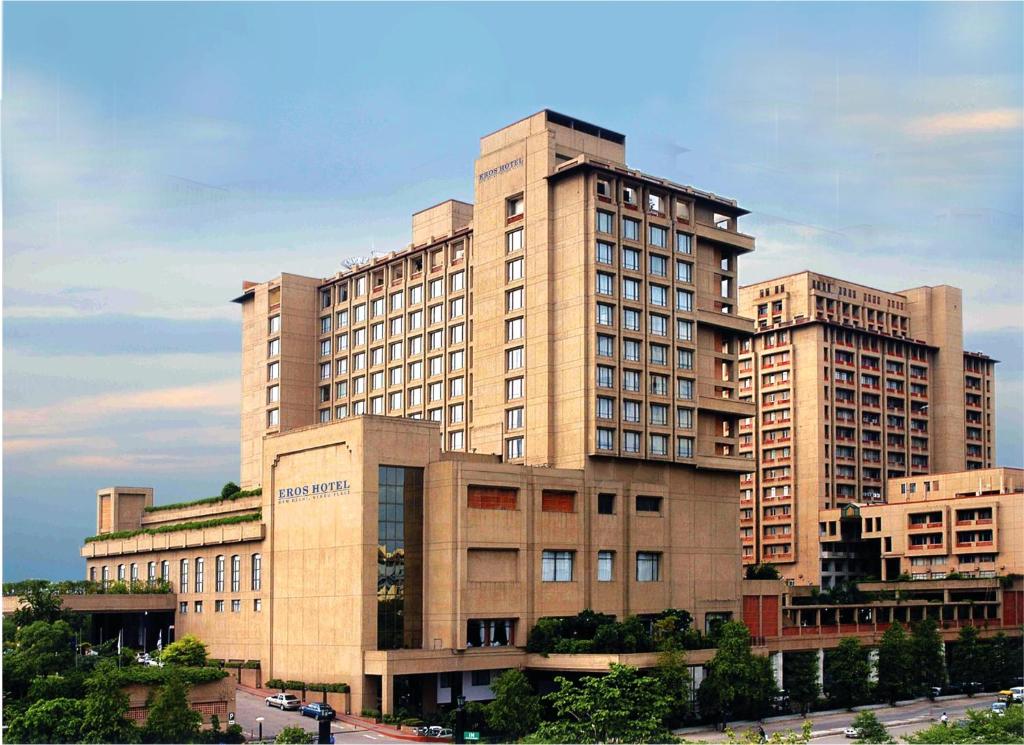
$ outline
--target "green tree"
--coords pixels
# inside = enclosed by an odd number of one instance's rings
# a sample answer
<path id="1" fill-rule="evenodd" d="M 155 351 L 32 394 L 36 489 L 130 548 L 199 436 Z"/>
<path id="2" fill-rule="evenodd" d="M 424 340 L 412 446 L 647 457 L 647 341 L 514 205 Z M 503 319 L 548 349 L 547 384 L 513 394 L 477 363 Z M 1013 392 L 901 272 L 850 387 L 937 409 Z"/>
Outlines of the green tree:
<path id="1" fill-rule="evenodd" d="M 241 488 L 233 482 L 229 481 L 222 487 L 221 494 L 221 498 L 228 498 L 240 492 Z"/>
<path id="2" fill-rule="evenodd" d="M 297 745 L 302 744 L 307 745 L 310 741 L 310 733 L 301 727 L 295 726 L 289 726 L 284 728 L 279 732 L 274 741 L 275 743 L 289 745 Z"/>
<path id="3" fill-rule="evenodd" d="M 38 676 L 32 679 L 26 697 L 30 702 L 46 699 L 64 698 L 81 699 L 86 695 L 86 674 L 82 671 L 73 668 L 60 673 L 43 676 Z"/>
<path id="4" fill-rule="evenodd" d="M 62 609 L 63 601 L 55 585 L 46 580 L 30 580 L 23 583 L 22 593 L 19 597 L 19 607 L 11 616 L 16 627 L 21 628 L 39 621 L 50 623 L 60 620 L 69 620 L 67 612 Z"/>
<path id="5" fill-rule="evenodd" d="M 831 700 L 844 707 L 851 708 L 866 701 L 870 691 L 870 665 L 867 651 L 856 638 L 843 638 L 837 648 L 826 653 L 825 662 L 826 692 Z"/>
<path id="6" fill-rule="evenodd" d="M 196 741 L 199 735 L 202 715 L 192 710 L 188 702 L 188 685 L 182 680 L 180 673 L 172 672 L 164 685 L 159 688 L 150 703 L 147 720 L 143 730 L 143 738 L 145 742 L 156 743 L 188 743 Z"/>
<path id="7" fill-rule="evenodd" d="M 70 625 L 62 620 L 52 622 L 37 620 L 17 630 L 14 648 L 5 652 L 3 660 L 3 687 L 8 698 L 20 698 L 26 695 L 31 683 L 35 678 L 61 672 L 72 667 L 74 663 L 74 633 Z"/>
<path id="8" fill-rule="evenodd" d="M 928 692 L 932 687 L 945 685 L 946 679 L 944 648 L 937 624 L 933 619 L 924 619 L 912 626 L 911 642 L 912 654 L 914 659 L 916 688 L 921 692 Z"/>
<path id="9" fill-rule="evenodd" d="M 654 674 L 660 685 L 662 691 L 669 699 L 669 708 L 665 722 L 668 727 L 678 727 L 691 715 L 692 679 L 690 669 L 686 662 L 686 656 L 684 652 L 678 649 L 672 649 L 661 652 Z"/>
<path id="10" fill-rule="evenodd" d="M 893 706 L 899 698 L 906 698 L 912 695 L 916 686 L 917 674 L 911 640 L 907 635 L 899 622 L 895 622 L 884 632 L 878 648 L 878 671 L 877 692 Z"/>
<path id="11" fill-rule="evenodd" d="M 964 684 L 982 681 L 987 661 L 977 630 L 973 625 L 961 627 L 957 642 L 950 653 L 950 681 L 959 684 Z M 974 696 L 973 686 L 966 689 L 969 696 Z"/>
<path id="12" fill-rule="evenodd" d="M 819 679 L 818 656 L 816 652 L 807 651 L 803 652 L 785 653 L 783 657 L 783 678 L 787 694 L 792 702 L 798 704 L 801 716 L 806 716 L 811 706 L 817 702 L 821 695 L 821 687 Z"/>
<path id="13" fill-rule="evenodd" d="M 82 729 L 82 743 L 138 743 L 139 731 L 135 724 L 126 717 L 129 705 L 128 696 L 120 687 L 114 675 L 114 666 L 106 660 L 90 677 L 86 685 L 88 692 L 84 700 L 84 709 Z"/>
<path id="14" fill-rule="evenodd" d="M 765 657 L 757 656 L 752 653 L 750 635 L 745 625 L 738 622 L 727 622 L 721 626 L 716 654 L 707 666 L 707 671 L 698 693 L 701 711 L 724 724 L 733 715 L 748 718 L 758 717 L 767 710 L 771 700 L 777 691 L 769 660 Z"/>
<path id="15" fill-rule="evenodd" d="M 488 727 L 501 736 L 505 742 L 516 741 L 537 728 L 541 720 L 541 703 L 524 673 L 517 669 L 508 669 L 491 681 L 491 688 L 495 698 L 486 706 L 485 719 Z"/>
<path id="16" fill-rule="evenodd" d="M 894 743 L 895 741 L 888 733 L 885 727 L 877 718 L 873 712 L 865 711 L 858 714 L 852 722 L 852 726 L 857 732 L 856 742 L 863 743 Z"/>
<path id="17" fill-rule="evenodd" d="M 1021 673 L 1022 647 L 1022 637 L 1011 638 L 1001 631 L 986 642 L 987 652 L 986 657 L 988 661 L 986 668 L 986 674 L 983 679 L 987 690 L 1004 688 L 1018 684 L 1014 681 Z"/>
<path id="18" fill-rule="evenodd" d="M 5 738 L 8 742 L 19 743 L 76 743 L 81 741 L 84 709 L 83 701 L 63 697 L 36 701 L 22 714 L 14 718 Z"/>
<path id="19" fill-rule="evenodd" d="M 779 571 L 775 565 L 770 563 L 760 563 L 755 565 L 751 565 L 747 567 L 745 574 L 746 579 L 780 579 L 780 575 Z"/>
<path id="20" fill-rule="evenodd" d="M 203 642 L 193 635 L 187 634 L 164 648 L 160 655 L 160 661 L 166 664 L 194 667 L 201 667 L 206 664 L 207 656 L 207 647 Z"/>
<path id="21" fill-rule="evenodd" d="M 544 697 L 554 711 L 555 717 L 553 721 L 544 722 L 535 733 L 527 738 L 527 742 L 544 743 L 598 743 L 617 742 L 640 743 L 662 743 L 674 741 L 662 722 L 669 710 L 668 697 L 661 691 L 657 678 L 642 676 L 636 668 L 612 664 L 608 676 L 585 676 L 575 683 L 561 676 L 554 679 L 560 689 Z"/>
<path id="22" fill-rule="evenodd" d="M 965 714 L 965 722 L 947 726 L 939 724 L 906 736 L 907 743 L 927 745 L 936 745 L 948 743 L 1003 743 L 1015 745 L 1024 745 L 1024 706 L 1009 706 L 1004 716 L 997 716 L 988 711 L 968 710 Z"/>

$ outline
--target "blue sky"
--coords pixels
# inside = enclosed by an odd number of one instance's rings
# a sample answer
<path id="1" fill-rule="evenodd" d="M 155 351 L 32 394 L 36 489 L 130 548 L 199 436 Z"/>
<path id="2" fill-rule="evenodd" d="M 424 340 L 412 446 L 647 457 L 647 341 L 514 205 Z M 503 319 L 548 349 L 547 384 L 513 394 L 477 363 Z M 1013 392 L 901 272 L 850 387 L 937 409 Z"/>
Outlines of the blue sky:
<path id="1" fill-rule="evenodd" d="M 339 270 L 342 259 L 402 247 L 409 241 L 410 213 L 448 197 L 472 200 L 472 166 L 480 136 L 546 106 L 626 133 L 631 166 L 736 198 L 752 212 L 740 226 L 758 238 L 758 250 L 740 265 L 742 283 L 808 268 L 895 290 L 925 284 L 951 283 L 964 288 L 967 346 L 999 358 L 998 461 L 1022 464 L 1022 208 L 1022 4 L 793 4 L 167 4 L 7 3 L 3 8 L 4 378 L 4 577 L 81 577 L 80 539 L 95 530 L 95 488 L 108 485 L 154 485 L 159 502 L 207 496 L 238 474 L 239 321 L 234 298 L 243 279 L 264 280 L 284 271 L 324 276 Z"/>

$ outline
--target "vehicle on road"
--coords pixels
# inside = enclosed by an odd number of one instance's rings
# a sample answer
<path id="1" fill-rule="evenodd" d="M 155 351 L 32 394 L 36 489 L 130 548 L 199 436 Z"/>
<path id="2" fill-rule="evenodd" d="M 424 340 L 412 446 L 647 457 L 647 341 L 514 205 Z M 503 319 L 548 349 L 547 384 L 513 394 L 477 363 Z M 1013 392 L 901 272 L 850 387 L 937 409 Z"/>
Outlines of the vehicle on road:
<path id="1" fill-rule="evenodd" d="M 1005 702 L 1000 701 L 996 701 L 991 704 L 991 711 L 994 715 L 999 716 L 1004 716 L 1006 712 L 1007 706 Z"/>
<path id="2" fill-rule="evenodd" d="M 299 710 L 302 716 L 309 716 L 318 720 L 325 719 L 335 719 L 336 713 L 333 707 L 325 703 L 316 702 L 303 705 Z"/>
<path id="3" fill-rule="evenodd" d="M 447 738 L 453 738 L 453 731 L 448 728 L 439 728 L 440 731 L 436 733 L 433 733 L 429 736 L 442 739 Z"/>
<path id="4" fill-rule="evenodd" d="M 844 729 L 844 736 L 851 739 L 859 737 L 859 730 L 853 726 L 849 726 Z"/>
<path id="5" fill-rule="evenodd" d="M 1011 693 L 1013 701 L 1017 703 L 1021 703 L 1024 702 L 1024 686 L 1014 686 L 1009 689 Z"/>
<path id="6" fill-rule="evenodd" d="M 298 710 L 301 704 L 300 700 L 294 695 L 283 693 L 279 693 L 274 695 L 266 697 L 265 702 L 268 707 L 277 707 L 283 711 L 288 710 Z"/>

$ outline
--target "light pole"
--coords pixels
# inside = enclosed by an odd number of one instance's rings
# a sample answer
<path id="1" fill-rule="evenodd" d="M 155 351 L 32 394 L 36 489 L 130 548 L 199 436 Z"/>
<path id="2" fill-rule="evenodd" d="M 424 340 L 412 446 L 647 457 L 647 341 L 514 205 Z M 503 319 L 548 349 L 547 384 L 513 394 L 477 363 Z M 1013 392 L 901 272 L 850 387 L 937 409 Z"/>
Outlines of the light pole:
<path id="1" fill-rule="evenodd" d="M 258 740 L 262 743 L 263 735 L 263 725 L 264 717 L 261 716 L 256 718 L 256 721 L 258 725 Z"/>
<path id="2" fill-rule="evenodd" d="M 464 708 L 466 701 L 465 695 L 459 695 L 456 699 L 457 708 L 456 709 L 456 730 L 454 733 L 454 743 L 461 745 L 465 743 L 465 712 Z"/>

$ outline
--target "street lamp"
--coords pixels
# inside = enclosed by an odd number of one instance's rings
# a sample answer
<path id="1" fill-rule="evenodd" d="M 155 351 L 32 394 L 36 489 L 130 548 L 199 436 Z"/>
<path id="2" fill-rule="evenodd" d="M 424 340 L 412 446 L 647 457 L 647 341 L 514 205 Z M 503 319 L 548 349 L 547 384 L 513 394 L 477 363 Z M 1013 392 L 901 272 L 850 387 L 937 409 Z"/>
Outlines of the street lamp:
<path id="1" fill-rule="evenodd" d="M 264 717 L 261 716 L 256 718 L 256 721 L 258 725 L 258 740 L 262 743 L 263 735 L 263 725 Z"/>
<path id="2" fill-rule="evenodd" d="M 454 733 L 454 743 L 460 745 L 465 743 L 465 706 L 466 700 L 465 696 L 460 694 L 456 699 L 456 730 Z"/>

